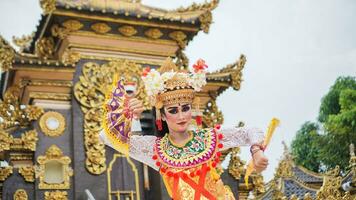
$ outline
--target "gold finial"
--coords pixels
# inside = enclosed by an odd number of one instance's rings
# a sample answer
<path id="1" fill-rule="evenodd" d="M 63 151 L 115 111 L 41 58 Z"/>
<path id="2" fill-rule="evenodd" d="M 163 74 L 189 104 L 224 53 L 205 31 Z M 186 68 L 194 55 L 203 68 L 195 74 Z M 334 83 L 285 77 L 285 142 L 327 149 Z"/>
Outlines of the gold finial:
<path id="1" fill-rule="evenodd" d="M 170 57 L 167 57 L 167 58 L 163 64 L 161 66 L 159 70 L 160 73 L 163 74 L 161 73 L 172 71 L 177 72 L 178 70 L 178 68 Z"/>

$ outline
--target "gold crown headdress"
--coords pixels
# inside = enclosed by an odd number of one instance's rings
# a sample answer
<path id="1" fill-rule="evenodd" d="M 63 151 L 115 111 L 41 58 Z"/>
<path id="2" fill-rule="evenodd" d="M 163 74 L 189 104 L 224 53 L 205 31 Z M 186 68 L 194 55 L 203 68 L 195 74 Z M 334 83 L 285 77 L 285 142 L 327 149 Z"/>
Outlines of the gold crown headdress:
<path id="1" fill-rule="evenodd" d="M 154 69 L 146 68 L 144 69 L 142 78 L 145 85 L 146 92 L 150 98 L 151 105 L 156 108 L 156 123 L 159 130 L 163 129 L 162 128 L 160 113 L 160 109 L 164 106 L 179 103 L 193 103 L 194 97 L 195 92 L 200 91 L 206 83 L 205 69 L 207 66 L 203 60 L 198 60 L 196 64 L 193 65 L 194 71 L 192 72 L 182 71 L 184 70 L 179 71 L 177 67 L 173 62 L 171 58 L 167 58 L 165 62 L 161 67 L 159 71 Z M 201 116 L 197 121 L 198 124 L 201 123 Z"/>

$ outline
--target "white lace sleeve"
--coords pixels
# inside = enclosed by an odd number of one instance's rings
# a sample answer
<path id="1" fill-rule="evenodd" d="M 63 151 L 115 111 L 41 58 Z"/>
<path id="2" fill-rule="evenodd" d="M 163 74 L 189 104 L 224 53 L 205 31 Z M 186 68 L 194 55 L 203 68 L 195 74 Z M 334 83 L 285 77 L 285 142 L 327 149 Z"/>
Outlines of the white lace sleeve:
<path id="1" fill-rule="evenodd" d="M 154 154 L 154 149 L 155 141 L 157 137 L 155 136 L 150 136 L 148 135 L 144 136 L 134 135 L 130 137 L 130 142 L 129 153 L 130 157 L 143 163 L 158 171 L 158 167 L 155 165 L 155 161 L 152 158 Z"/>
<path id="2" fill-rule="evenodd" d="M 222 140 L 221 141 L 223 145 L 223 150 L 231 148 L 238 146 L 248 146 L 253 144 L 262 142 L 264 138 L 264 136 L 263 132 L 259 129 L 254 128 L 238 127 L 230 127 L 228 128 L 222 127 L 220 131 L 223 135 L 224 136 Z"/>
<path id="3" fill-rule="evenodd" d="M 132 135 L 130 138 L 129 152 L 129 156 L 136 160 L 145 164 L 151 167 L 156 170 L 158 170 L 158 169 L 152 157 L 154 155 L 154 151 L 153 149 L 155 144 L 156 136 L 144 136 Z M 103 143 L 118 151 L 111 143 L 106 137 L 104 130 L 102 130 L 99 135 L 100 138 Z"/>

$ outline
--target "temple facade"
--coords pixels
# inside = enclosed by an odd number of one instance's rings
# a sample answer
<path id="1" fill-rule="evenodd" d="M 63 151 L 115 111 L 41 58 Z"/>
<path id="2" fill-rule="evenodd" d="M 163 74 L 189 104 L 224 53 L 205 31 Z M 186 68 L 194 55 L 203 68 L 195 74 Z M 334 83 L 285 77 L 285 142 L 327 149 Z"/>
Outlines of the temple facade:
<path id="1" fill-rule="evenodd" d="M 208 33 L 212 20 L 212 10 L 218 6 L 217 0 L 172 10 L 166 10 L 143 5 L 139 0 L 39 0 L 43 13 L 34 35 L 14 38 L 13 43 L 19 47 L 17 51 L 4 39 L 0 36 L 1 95 L 0 110 L 0 158 L 1 162 L 0 175 L 1 198 L 5 200 L 42 199 L 48 200 L 83 199 L 111 200 L 122 199 L 149 199 L 161 200 L 169 199 L 159 175 L 148 167 L 134 160 L 127 158 L 103 144 L 98 137 L 101 127 L 105 94 L 112 82 L 114 75 L 136 83 L 137 97 L 143 101 L 146 109 L 140 121 L 143 135 L 151 135 L 156 133 L 153 123 L 153 116 L 140 78 L 143 67 L 159 68 L 167 57 L 173 58 L 177 65 L 183 69 L 188 67 L 189 62 L 183 50 L 200 31 Z M 242 78 L 242 73 L 246 60 L 242 54 L 235 62 L 207 75 L 208 83 L 198 95 L 200 99 L 199 108 L 204 114 L 203 125 L 208 127 L 223 122 L 223 116 L 216 104 L 216 98 L 229 87 L 239 91 Z M 226 170 L 222 175 L 225 183 L 229 185 L 236 196 L 247 197 L 250 189 L 263 186 L 262 175 L 252 175 L 249 187 L 240 183 L 238 177 L 239 170 L 232 168 L 230 173 Z M 230 150 L 236 159 L 238 149 Z M 231 165 L 240 165 L 235 158 Z"/>

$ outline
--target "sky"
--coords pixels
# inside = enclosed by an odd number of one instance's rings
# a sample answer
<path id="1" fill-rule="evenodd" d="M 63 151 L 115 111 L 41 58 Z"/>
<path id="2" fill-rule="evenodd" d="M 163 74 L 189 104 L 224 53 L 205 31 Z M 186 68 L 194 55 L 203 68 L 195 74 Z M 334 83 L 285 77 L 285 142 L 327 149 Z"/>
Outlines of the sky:
<path id="1" fill-rule="evenodd" d="M 190 60 L 190 64 L 200 58 L 204 59 L 209 66 L 209 71 L 214 71 L 234 62 L 243 54 L 247 56 L 247 62 L 243 71 L 243 80 L 240 91 L 229 89 L 217 98 L 217 103 L 225 118 L 224 125 L 235 125 L 239 121 L 244 121 L 247 126 L 260 128 L 266 131 L 269 121 L 274 117 L 280 118 L 281 123 L 265 153 L 269 160 L 270 165 L 263 174 L 266 182 L 272 178 L 283 151 L 282 140 L 289 145 L 302 124 L 307 121 L 316 121 L 321 99 L 327 92 L 338 76 L 356 76 L 356 1 L 350 0 L 271 0 L 267 1 L 257 0 L 220 0 L 219 6 L 213 12 L 213 23 L 208 34 L 201 32 L 190 42 L 185 52 Z M 0 0 L 0 34 L 10 42 L 12 37 L 30 33 L 35 30 L 42 12 L 39 6 L 39 0 Z M 142 0 L 143 4 L 161 8 L 171 9 L 189 5 L 195 1 L 187 0 Z M 249 160 L 250 156 L 247 148 L 242 148 L 241 157 L 245 160 Z"/>

